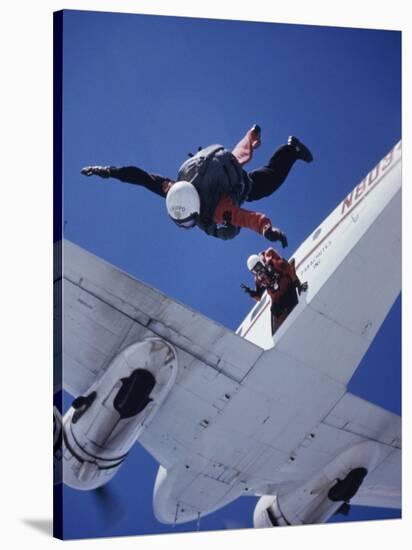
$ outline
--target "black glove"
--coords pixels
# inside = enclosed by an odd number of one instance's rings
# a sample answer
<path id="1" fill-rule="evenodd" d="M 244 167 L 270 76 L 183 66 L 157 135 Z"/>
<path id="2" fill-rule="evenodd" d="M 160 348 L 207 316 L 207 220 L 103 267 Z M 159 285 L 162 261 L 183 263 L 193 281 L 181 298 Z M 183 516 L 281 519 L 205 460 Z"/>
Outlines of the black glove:
<path id="1" fill-rule="evenodd" d="M 108 167 L 96 166 L 87 166 L 82 169 L 81 172 L 83 175 L 88 176 L 97 175 L 103 178 L 109 178 L 110 176 L 110 168 Z"/>
<path id="2" fill-rule="evenodd" d="M 306 282 L 302 283 L 299 283 L 298 288 L 298 292 L 299 296 L 302 292 L 306 292 L 308 289 L 308 283 Z"/>
<path id="3" fill-rule="evenodd" d="M 288 243 L 286 235 L 281 231 L 278 228 L 268 227 L 263 234 L 264 237 L 270 241 L 274 242 L 277 241 L 281 242 L 283 248 L 287 247 Z"/>
<path id="4" fill-rule="evenodd" d="M 255 291 L 245 285 L 246 284 L 241 283 L 240 287 L 246 292 L 249 296 L 254 297 L 255 293 Z"/>

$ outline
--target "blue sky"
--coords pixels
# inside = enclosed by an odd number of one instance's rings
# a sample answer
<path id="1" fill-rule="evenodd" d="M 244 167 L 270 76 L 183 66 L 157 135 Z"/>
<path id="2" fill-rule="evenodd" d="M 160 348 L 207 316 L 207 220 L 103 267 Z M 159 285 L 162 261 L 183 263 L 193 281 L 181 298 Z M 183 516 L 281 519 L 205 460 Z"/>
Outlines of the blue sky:
<path id="1" fill-rule="evenodd" d="M 255 121 L 262 126 L 262 143 L 248 169 L 258 168 L 293 133 L 310 146 L 316 160 L 310 165 L 297 162 L 283 187 L 269 198 L 247 205 L 267 214 L 289 236 L 288 256 L 401 137 L 401 33 L 384 31 L 83 12 L 64 12 L 64 109 L 63 113 L 64 159 L 64 205 L 65 237 L 231 329 L 236 329 L 252 305 L 238 285 L 251 282 L 245 265 L 246 257 L 268 245 L 260 236 L 244 229 L 234 241 L 218 241 L 197 230 L 182 232 L 168 219 L 163 199 L 140 188 L 112 180 L 83 177 L 79 170 L 86 165 L 133 165 L 174 178 L 188 152 L 211 143 L 222 143 L 230 149 Z M 172 528 L 157 523 L 151 510 L 151 496 L 157 465 L 138 444 L 111 486 L 120 510 L 117 521 L 108 526 L 93 494 L 64 490 L 65 536 L 73 538 L 195 530 L 195 523 Z M 350 391 L 400 414 L 401 319 L 399 298 L 350 384 Z M 200 530 L 250 527 L 256 498 L 246 497 L 201 520 Z M 354 507 L 348 518 L 334 517 L 333 521 L 398 517 L 400 512 Z"/>

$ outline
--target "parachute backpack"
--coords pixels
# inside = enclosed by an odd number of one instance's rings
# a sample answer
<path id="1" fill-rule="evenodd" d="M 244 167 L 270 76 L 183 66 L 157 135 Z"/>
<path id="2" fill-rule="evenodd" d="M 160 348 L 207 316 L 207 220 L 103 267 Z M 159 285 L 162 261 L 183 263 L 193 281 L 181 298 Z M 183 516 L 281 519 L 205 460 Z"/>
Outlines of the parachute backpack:
<path id="1" fill-rule="evenodd" d="M 177 180 L 190 182 L 196 189 L 200 198 L 200 218 L 205 223 L 210 223 L 213 218 L 213 214 L 218 203 L 222 196 L 226 195 L 230 196 L 234 203 L 238 206 L 244 200 L 247 195 L 248 189 L 248 182 L 244 172 L 239 163 L 232 153 L 221 145 L 214 144 L 200 150 L 182 164 L 178 172 Z"/>

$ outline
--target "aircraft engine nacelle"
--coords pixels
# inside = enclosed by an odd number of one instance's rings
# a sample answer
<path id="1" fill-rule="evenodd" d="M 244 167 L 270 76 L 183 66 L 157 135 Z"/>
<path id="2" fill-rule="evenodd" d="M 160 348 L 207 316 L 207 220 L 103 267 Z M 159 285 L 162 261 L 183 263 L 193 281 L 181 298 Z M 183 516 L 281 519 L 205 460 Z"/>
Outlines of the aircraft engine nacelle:
<path id="1" fill-rule="evenodd" d="M 61 466 L 62 454 L 62 442 L 63 432 L 62 417 L 57 407 L 53 405 L 53 480 L 54 484 L 61 483 L 62 479 L 62 470 Z"/>
<path id="2" fill-rule="evenodd" d="M 345 509 L 362 484 L 368 472 L 373 470 L 378 462 L 380 454 L 379 445 L 371 441 L 367 441 L 356 444 L 342 453 L 308 481 L 295 485 L 289 489 L 280 489 L 276 495 L 264 496 L 260 498 L 255 508 L 253 520 L 256 528 L 290 525 L 296 525 L 324 523 L 341 508 Z"/>
<path id="3" fill-rule="evenodd" d="M 63 421 L 63 482 L 74 488 L 84 490 L 94 489 L 107 483 L 115 474 L 127 456 L 130 449 L 153 418 L 173 385 L 177 375 L 177 353 L 169 343 L 159 338 L 151 338 L 131 345 L 114 358 L 102 376 L 85 393 L 74 400 Z"/>

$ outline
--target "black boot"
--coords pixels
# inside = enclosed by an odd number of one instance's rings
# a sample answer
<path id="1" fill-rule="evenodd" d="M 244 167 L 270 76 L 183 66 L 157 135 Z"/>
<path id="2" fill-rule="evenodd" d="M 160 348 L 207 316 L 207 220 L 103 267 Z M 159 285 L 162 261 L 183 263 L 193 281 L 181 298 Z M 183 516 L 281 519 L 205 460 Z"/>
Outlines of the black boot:
<path id="1" fill-rule="evenodd" d="M 313 156 L 309 149 L 297 138 L 294 136 L 290 136 L 288 139 L 288 145 L 295 147 L 296 151 L 298 154 L 298 158 L 308 163 L 312 162 L 313 160 Z"/>

